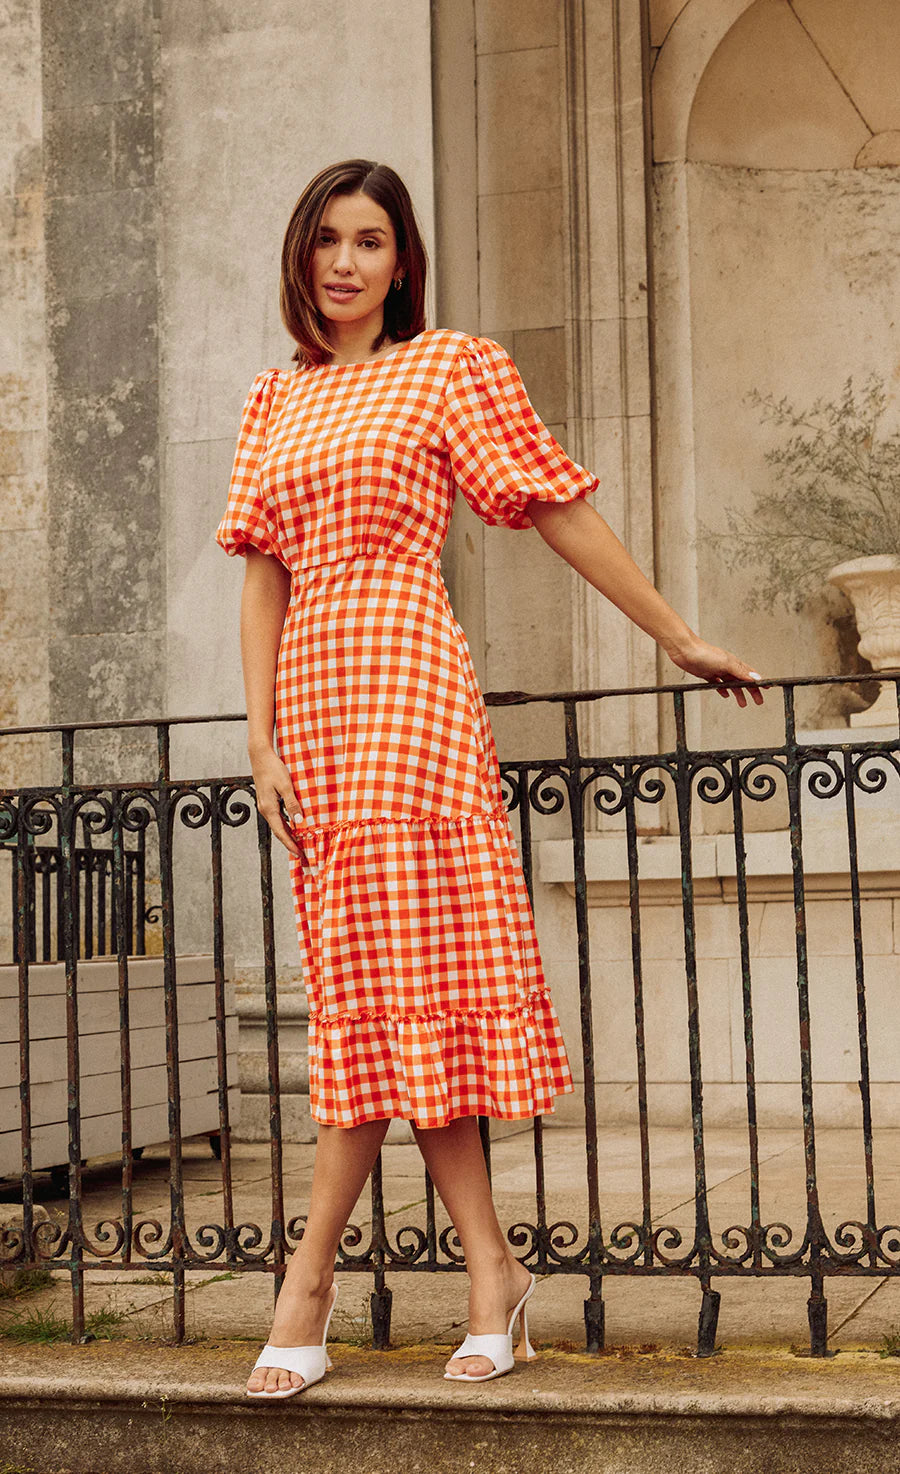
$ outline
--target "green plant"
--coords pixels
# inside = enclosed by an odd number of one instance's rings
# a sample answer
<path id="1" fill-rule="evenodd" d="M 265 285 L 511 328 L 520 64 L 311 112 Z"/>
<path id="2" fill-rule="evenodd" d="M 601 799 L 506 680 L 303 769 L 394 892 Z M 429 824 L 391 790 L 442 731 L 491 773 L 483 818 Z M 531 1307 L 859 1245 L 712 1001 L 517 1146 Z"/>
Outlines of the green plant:
<path id="1" fill-rule="evenodd" d="M 879 1353 L 881 1357 L 895 1357 L 900 1356 L 900 1327 L 896 1326 L 882 1336 L 883 1349 Z"/>
<path id="2" fill-rule="evenodd" d="M 23 1312 L 10 1318 L 0 1321 L 0 1336 L 18 1343 L 33 1343 L 50 1344 L 71 1339 L 71 1322 L 51 1310 L 38 1310 Z M 133 1313 L 134 1307 L 121 1310 L 106 1308 L 88 1314 L 85 1319 L 85 1336 L 92 1339 L 111 1339 L 111 1331 L 120 1325 Z"/>
<path id="3" fill-rule="evenodd" d="M 761 419 L 787 431 L 784 441 L 765 452 L 765 460 L 775 470 L 775 488 L 755 494 L 751 512 L 726 508 L 727 533 L 701 526 L 701 535 L 714 545 L 728 571 L 757 566 L 763 575 L 746 597 L 746 608 L 755 609 L 779 602 L 795 612 L 820 589 L 827 571 L 842 561 L 869 555 L 900 554 L 900 432 L 883 433 L 882 423 L 889 400 L 884 381 L 874 373 L 858 391 L 849 377 L 839 400 L 818 399 L 809 409 L 797 409 L 786 400 L 752 391 L 747 400 L 761 411 Z"/>
<path id="4" fill-rule="evenodd" d="M 7 1321 L 0 1323 L 0 1332 L 4 1337 L 17 1342 L 34 1342 L 47 1344 L 57 1341 L 70 1339 L 71 1327 L 67 1320 L 51 1311 L 34 1310 L 26 1313 L 22 1313 Z"/>
<path id="5" fill-rule="evenodd" d="M 123 1324 L 134 1311 L 134 1305 L 123 1309 L 118 1309 L 111 1307 L 105 1307 L 89 1314 L 85 1321 L 85 1333 L 95 1339 L 100 1340 L 107 1340 L 112 1339 L 111 1332 Z"/>

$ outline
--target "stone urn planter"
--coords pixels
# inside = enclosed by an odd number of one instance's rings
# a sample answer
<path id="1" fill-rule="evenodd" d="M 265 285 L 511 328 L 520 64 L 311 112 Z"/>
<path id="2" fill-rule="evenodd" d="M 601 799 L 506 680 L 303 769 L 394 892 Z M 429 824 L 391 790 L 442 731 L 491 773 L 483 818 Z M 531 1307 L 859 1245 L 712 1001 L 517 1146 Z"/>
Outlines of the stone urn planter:
<path id="1" fill-rule="evenodd" d="M 827 580 L 846 594 L 853 604 L 859 636 L 858 652 L 878 671 L 900 671 L 900 557 L 893 554 L 861 557 L 841 563 L 830 570 Z M 850 715 L 850 726 L 897 726 L 898 716 L 896 689 L 892 681 L 881 682 L 878 698 L 872 707 Z"/>

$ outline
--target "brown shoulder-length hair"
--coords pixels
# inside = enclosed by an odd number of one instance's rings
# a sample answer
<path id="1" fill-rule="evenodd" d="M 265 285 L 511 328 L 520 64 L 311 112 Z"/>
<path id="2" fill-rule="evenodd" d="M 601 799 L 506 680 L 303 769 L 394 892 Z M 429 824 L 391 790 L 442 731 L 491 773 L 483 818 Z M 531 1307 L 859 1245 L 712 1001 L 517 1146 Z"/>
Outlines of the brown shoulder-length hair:
<path id="1" fill-rule="evenodd" d="M 424 310 L 427 257 L 408 191 L 400 176 L 388 166 L 363 159 L 350 159 L 325 167 L 308 183 L 294 208 L 283 242 L 280 289 L 281 320 L 298 345 L 291 359 L 301 364 L 327 362 L 334 352 L 326 331 L 326 320 L 316 307 L 311 285 L 311 267 L 324 211 L 332 195 L 363 193 L 384 209 L 393 223 L 400 265 L 405 269 L 401 288 L 391 287 L 385 300 L 383 329 L 371 346 L 374 353 L 388 341 L 408 340 L 425 330 Z"/>

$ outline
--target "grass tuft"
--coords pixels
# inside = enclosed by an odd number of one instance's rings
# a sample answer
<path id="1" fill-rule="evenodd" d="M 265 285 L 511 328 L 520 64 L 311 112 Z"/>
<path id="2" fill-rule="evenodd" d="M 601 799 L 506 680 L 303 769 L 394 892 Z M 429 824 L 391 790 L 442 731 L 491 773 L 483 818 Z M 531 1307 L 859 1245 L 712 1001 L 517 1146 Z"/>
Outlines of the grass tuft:
<path id="1" fill-rule="evenodd" d="M 0 1324 L 0 1336 L 19 1344 L 50 1344 L 71 1339 L 72 1328 L 69 1320 L 49 1310 L 37 1310 L 18 1315 Z M 101 1309 L 87 1315 L 85 1321 L 85 1338 L 111 1341 L 113 1331 L 129 1317 L 133 1307 L 123 1310 Z"/>
<path id="2" fill-rule="evenodd" d="M 70 1338 L 71 1332 L 70 1324 L 62 1317 L 51 1311 L 36 1310 L 22 1313 L 3 1323 L 0 1332 L 4 1338 L 19 1343 L 30 1342 L 46 1344 Z"/>

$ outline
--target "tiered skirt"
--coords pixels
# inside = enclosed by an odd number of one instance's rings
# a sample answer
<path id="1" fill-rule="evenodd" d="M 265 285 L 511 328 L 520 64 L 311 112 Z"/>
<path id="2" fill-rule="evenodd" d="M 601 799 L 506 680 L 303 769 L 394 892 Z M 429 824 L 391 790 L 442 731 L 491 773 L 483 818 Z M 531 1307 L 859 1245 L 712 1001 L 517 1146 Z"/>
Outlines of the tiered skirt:
<path id="1" fill-rule="evenodd" d="M 303 822 L 293 830 L 302 857 L 290 860 L 293 895 L 309 1010 L 310 1112 L 319 1123 L 348 1126 L 386 1117 L 403 1117 L 422 1127 L 438 1127 L 467 1114 L 518 1120 L 552 1111 L 554 1096 L 574 1089 L 559 1020 L 545 980 L 522 866 L 501 794 L 500 774 L 487 715 L 463 632 L 454 619 L 436 561 L 393 557 L 348 559 L 310 569 L 291 607 L 279 656 L 276 702 L 280 749 L 302 806 Z"/>

